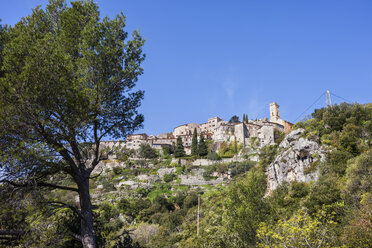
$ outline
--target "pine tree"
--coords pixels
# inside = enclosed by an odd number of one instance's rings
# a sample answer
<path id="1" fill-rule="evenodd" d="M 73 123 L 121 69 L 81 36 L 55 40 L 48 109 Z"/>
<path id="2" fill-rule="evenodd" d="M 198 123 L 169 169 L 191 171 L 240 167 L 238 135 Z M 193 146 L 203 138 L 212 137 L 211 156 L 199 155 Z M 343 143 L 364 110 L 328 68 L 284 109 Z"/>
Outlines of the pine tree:
<path id="1" fill-rule="evenodd" d="M 198 129 L 194 128 L 193 137 L 192 136 L 191 151 L 191 155 L 198 155 L 198 147 L 197 134 L 197 130 Z"/>
<path id="2" fill-rule="evenodd" d="M 237 140 L 235 136 L 234 143 L 234 152 L 237 153 Z"/>
<path id="3" fill-rule="evenodd" d="M 175 157 L 181 157 L 185 156 L 185 152 L 181 136 L 178 136 L 177 139 L 177 141 L 175 153 L 174 152 Z"/>
<path id="4" fill-rule="evenodd" d="M 199 156 L 204 156 L 208 154 L 207 144 L 206 143 L 204 138 L 203 133 L 201 133 L 199 142 L 198 147 L 198 152 Z"/>

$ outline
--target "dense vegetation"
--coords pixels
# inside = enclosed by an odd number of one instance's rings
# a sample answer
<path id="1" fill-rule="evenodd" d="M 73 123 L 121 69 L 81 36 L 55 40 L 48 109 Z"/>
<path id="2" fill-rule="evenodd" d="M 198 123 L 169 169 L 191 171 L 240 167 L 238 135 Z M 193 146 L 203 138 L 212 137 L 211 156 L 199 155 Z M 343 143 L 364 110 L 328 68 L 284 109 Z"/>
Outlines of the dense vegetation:
<path id="1" fill-rule="evenodd" d="M 233 179 L 228 187 L 222 186 L 191 187 L 178 184 L 178 176 L 192 170 L 186 166 L 171 165 L 169 160 L 152 159 L 153 167 L 145 167 L 149 161 L 136 161 L 143 166 L 138 169 L 129 169 L 117 168 L 95 178 L 91 184 L 96 200 L 94 204 L 95 226 L 99 246 L 114 247 L 358 247 L 371 247 L 372 243 L 372 117 L 372 104 L 365 105 L 355 104 L 340 104 L 332 108 L 315 110 L 313 118 L 296 124 L 296 128 L 305 128 L 304 136 L 320 143 L 328 150 L 326 162 L 316 165 L 320 172 L 319 181 L 310 183 L 296 182 L 283 184 L 270 195 L 265 197 L 267 181 L 265 171 L 280 150 L 277 145 L 265 147 L 260 154 L 260 162 L 256 164 L 248 160 L 241 163 L 224 164 L 218 161 L 213 165 L 205 167 L 204 178 L 211 178 L 213 173 L 231 172 Z M 0 214 L 0 224 L 2 229 L 23 231 L 22 239 L 13 244 L 38 246 L 69 247 L 80 247 L 81 243 L 73 238 L 73 233 L 79 233 L 78 219 L 68 207 L 54 208 L 37 204 L 40 200 L 37 194 L 31 194 L 3 185 L 1 197 L 2 206 Z M 175 173 L 164 175 L 163 182 L 154 183 L 153 187 L 121 190 L 115 191 L 116 184 L 123 178 L 135 178 L 140 173 L 153 174 L 159 167 L 176 167 Z M 74 194 L 68 194 L 60 190 L 53 190 L 49 196 L 55 199 L 56 205 L 63 200 L 74 204 Z M 200 235 L 196 236 L 198 195 L 201 195 Z M 66 186 L 71 182 L 61 179 Z M 96 191 L 99 184 L 103 184 L 102 188 Z"/>
<path id="2" fill-rule="evenodd" d="M 106 160 L 110 153 L 100 147 L 102 140 L 108 137 L 114 138 L 125 137 L 141 127 L 144 119 L 143 115 L 137 112 L 145 93 L 135 87 L 139 77 L 143 72 L 141 65 L 145 57 L 142 51 L 144 40 L 137 31 L 133 32 L 131 38 L 124 29 L 126 17 L 121 13 L 111 19 L 106 17 L 101 20 L 98 5 L 92 1 L 75 1 L 67 4 L 64 0 L 50 0 L 45 9 L 37 6 L 29 16 L 23 18 L 13 26 L 0 26 L 0 154 L 1 182 L 17 187 L 22 187 L 24 192 L 11 195 L 11 199 L 17 199 L 17 208 L 27 207 L 27 218 L 23 221 L 38 223 L 37 231 L 25 234 L 25 229 L 14 230 L 2 223 L 0 240 L 11 240 L 19 235 L 43 242 L 45 246 L 54 246 L 54 243 L 48 243 L 49 238 L 65 232 L 61 225 L 57 224 L 50 226 L 48 220 L 65 223 L 75 229 L 74 238 L 89 248 L 97 247 L 96 233 L 100 233 L 94 226 L 100 218 L 95 218 L 89 189 L 92 172 L 100 162 Z M 65 195 L 78 195 L 78 207 L 70 199 L 56 200 L 50 189 L 72 191 Z M 44 205 L 40 211 L 32 211 L 31 197 L 35 206 Z M 55 212 L 63 206 L 73 212 L 60 211 L 56 218 Z M 62 178 L 70 182 L 68 186 L 59 184 Z M 6 206 L 1 206 L 1 210 L 8 214 Z M 32 219 L 42 213 L 42 219 Z M 5 203 L 8 199 L 2 199 L 1 204 Z M 78 217 L 77 223 L 72 217 Z M 27 248 L 34 244 L 26 244 Z"/>

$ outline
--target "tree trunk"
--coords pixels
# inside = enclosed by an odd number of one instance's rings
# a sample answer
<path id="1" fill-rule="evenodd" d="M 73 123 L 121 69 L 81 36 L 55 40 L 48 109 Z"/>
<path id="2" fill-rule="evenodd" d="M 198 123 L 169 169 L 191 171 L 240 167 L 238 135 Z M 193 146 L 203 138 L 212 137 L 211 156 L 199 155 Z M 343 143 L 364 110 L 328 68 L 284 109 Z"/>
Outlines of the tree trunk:
<path id="1" fill-rule="evenodd" d="M 81 229 L 82 243 L 84 248 L 96 248 L 96 242 L 94 229 L 93 222 L 93 218 L 92 205 L 89 190 L 89 176 L 82 181 L 83 182 L 78 183 L 78 189 L 80 201 L 81 213 L 83 218 L 81 221 Z"/>

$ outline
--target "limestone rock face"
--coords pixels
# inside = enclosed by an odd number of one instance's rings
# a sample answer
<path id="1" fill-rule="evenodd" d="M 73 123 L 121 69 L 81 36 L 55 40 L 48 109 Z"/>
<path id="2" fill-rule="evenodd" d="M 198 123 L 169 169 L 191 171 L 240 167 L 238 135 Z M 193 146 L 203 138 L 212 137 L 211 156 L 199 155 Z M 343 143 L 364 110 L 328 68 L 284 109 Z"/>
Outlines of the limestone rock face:
<path id="1" fill-rule="evenodd" d="M 272 191 L 284 182 L 289 182 L 293 181 L 304 182 L 316 181 L 318 178 L 318 169 L 317 165 L 321 162 L 325 160 L 325 150 L 320 147 L 318 143 L 301 137 L 300 136 L 304 131 L 304 129 L 296 129 L 286 136 L 279 146 L 279 153 L 274 161 L 269 166 L 266 171 L 268 182 L 267 194 L 270 195 Z"/>
<path id="2" fill-rule="evenodd" d="M 176 172 L 176 168 L 161 168 L 163 169 L 159 169 L 158 172 L 159 177 L 162 178 L 165 176 L 163 175 L 170 174 L 174 174 Z"/>

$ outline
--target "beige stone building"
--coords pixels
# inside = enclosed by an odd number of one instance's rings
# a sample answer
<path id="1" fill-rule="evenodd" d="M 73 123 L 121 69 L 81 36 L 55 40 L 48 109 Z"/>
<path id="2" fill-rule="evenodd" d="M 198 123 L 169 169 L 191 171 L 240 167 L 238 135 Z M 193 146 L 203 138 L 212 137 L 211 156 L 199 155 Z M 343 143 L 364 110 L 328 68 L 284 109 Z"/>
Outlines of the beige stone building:
<path id="1" fill-rule="evenodd" d="M 125 146 L 128 148 L 138 149 L 142 143 L 146 143 L 155 148 L 159 149 L 164 146 L 168 146 L 175 145 L 177 137 L 181 136 L 186 153 L 189 154 L 191 149 L 192 137 L 195 127 L 199 136 L 202 131 L 206 138 L 218 142 L 232 142 L 236 140 L 238 143 L 246 145 L 254 138 L 256 142 L 261 146 L 275 143 L 274 131 L 278 130 L 287 134 L 292 130 L 293 124 L 280 118 L 279 111 L 279 105 L 274 102 L 270 104 L 270 121 L 266 119 L 252 120 L 248 120 L 248 122 L 232 123 L 227 122 L 218 117 L 209 118 L 208 122 L 200 124 L 194 123 L 183 124 L 174 128 L 173 132 L 147 136 L 147 134 L 141 134 L 129 135 L 125 141 L 120 141 L 120 146 Z M 113 142 L 105 144 L 108 145 L 116 145 Z"/>
<path id="2" fill-rule="evenodd" d="M 287 134 L 292 131 L 293 127 L 294 124 L 291 123 L 280 118 L 279 109 L 279 105 L 275 102 L 274 102 L 270 104 L 270 122 L 278 124 L 283 126 L 285 134 Z"/>
<path id="3" fill-rule="evenodd" d="M 200 129 L 199 124 L 195 123 L 187 123 L 189 124 L 184 124 L 179 126 L 173 129 L 173 135 L 176 139 L 178 136 L 185 135 L 192 135 L 194 131 L 195 127 L 196 128 L 198 133 L 200 132 Z"/>

